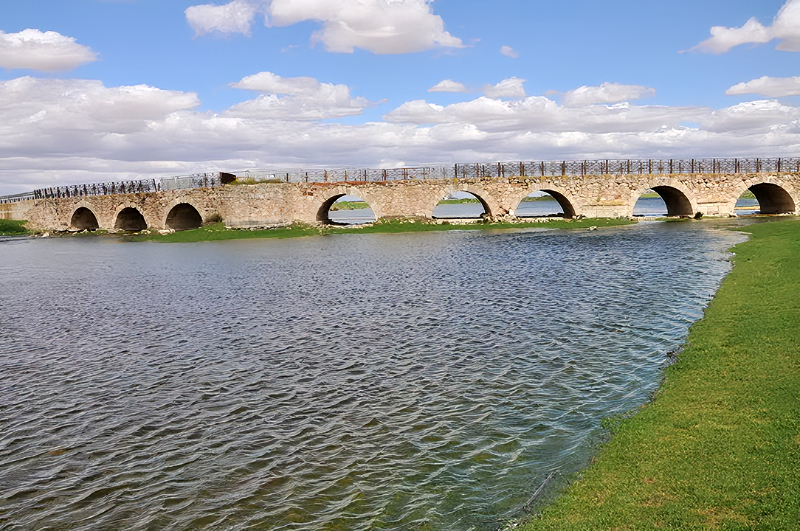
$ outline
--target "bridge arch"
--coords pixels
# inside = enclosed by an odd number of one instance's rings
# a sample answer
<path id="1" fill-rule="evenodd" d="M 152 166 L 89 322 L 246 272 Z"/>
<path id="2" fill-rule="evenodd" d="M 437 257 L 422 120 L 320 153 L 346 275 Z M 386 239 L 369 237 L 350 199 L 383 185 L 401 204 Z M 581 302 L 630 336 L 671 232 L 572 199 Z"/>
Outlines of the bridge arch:
<path id="1" fill-rule="evenodd" d="M 378 202 L 368 191 L 359 189 L 358 187 L 350 186 L 338 186 L 321 195 L 321 203 L 317 202 L 315 220 L 320 223 L 329 224 L 336 223 L 330 219 L 331 209 L 336 202 L 343 197 L 348 196 L 354 196 L 363 200 L 373 212 L 376 220 L 381 219 L 382 215 Z"/>
<path id="2" fill-rule="evenodd" d="M 116 210 L 113 227 L 117 230 L 130 231 L 138 231 L 147 229 L 149 225 L 146 220 L 143 214 L 139 209 L 139 206 L 134 203 L 127 203 L 119 206 Z"/>
<path id="3" fill-rule="evenodd" d="M 73 229 L 84 230 L 88 230 L 92 231 L 100 228 L 98 220 L 92 206 L 85 202 L 81 202 L 73 213 L 70 219 L 69 227 Z"/>
<path id="4" fill-rule="evenodd" d="M 788 214 L 796 212 L 799 198 L 792 188 L 781 180 L 772 178 L 772 179 L 757 180 L 749 179 L 743 182 L 736 188 L 735 195 L 729 202 L 729 212 L 734 212 L 736 203 L 739 197 L 748 189 L 754 194 L 759 204 L 759 211 L 763 214 Z"/>
<path id="5" fill-rule="evenodd" d="M 508 214 L 508 210 L 502 208 L 487 190 L 471 184 L 465 184 L 461 185 L 449 186 L 437 190 L 427 203 L 424 209 L 424 217 L 433 218 L 433 213 L 439 203 L 451 194 L 455 192 L 465 192 L 471 194 L 479 201 L 483 208 L 485 217 L 494 217 Z"/>
<path id="6" fill-rule="evenodd" d="M 186 198 L 180 198 L 173 201 L 167 209 L 163 224 L 164 228 L 178 231 L 202 227 L 204 220 L 199 209 Z"/>
<path id="7" fill-rule="evenodd" d="M 698 211 L 697 204 L 692 191 L 680 182 L 674 179 L 659 178 L 649 181 L 646 185 L 637 189 L 633 192 L 629 206 L 630 215 L 632 216 L 636 203 L 643 193 L 648 190 L 652 190 L 660 196 L 666 205 L 668 217 L 693 217 Z"/>
<path id="8" fill-rule="evenodd" d="M 565 218 L 573 218 L 582 214 L 578 210 L 580 203 L 567 191 L 556 187 L 546 186 L 534 186 L 519 193 L 512 201 L 513 208 L 510 209 L 509 214 L 515 215 L 522 201 L 532 193 L 537 192 L 545 192 L 551 196 L 556 200 L 563 211 Z"/>

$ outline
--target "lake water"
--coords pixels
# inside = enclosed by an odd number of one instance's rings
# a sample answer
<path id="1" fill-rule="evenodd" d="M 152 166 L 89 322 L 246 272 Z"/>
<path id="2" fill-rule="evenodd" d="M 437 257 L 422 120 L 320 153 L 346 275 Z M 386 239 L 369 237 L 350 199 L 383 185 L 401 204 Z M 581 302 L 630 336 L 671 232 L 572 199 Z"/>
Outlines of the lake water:
<path id="1" fill-rule="evenodd" d="M 456 204 L 438 204 L 433 214 L 435 218 L 444 219 L 453 218 L 457 219 L 478 218 L 484 213 L 483 207 L 478 203 L 458 203 Z M 539 217 L 563 214 L 563 210 L 556 200 L 524 201 L 520 203 L 515 213 L 519 217 Z M 639 217 L 662 217 L 667 215 L 667 206 L 660 197 L 643 197 L 638 200 L 634 207 L 633 215 Z M 374 213 L 370 208 L 363 209 L 332 211 L 329 215 L 332 221 L 345 224 L 360 224 L 371 223 L 375 221 Z M 736 212 L 739 216 L 756 214 L 759 209 L 758 201 L 753 198 L 740 198 L 736 204 Z"/>
<path id="2" fill-rule="evenodd" d="M 651 223 L 594 231 L 451 232 L 384 235 L 359 234 L 283 240 L 257 240 L 191 244 L 128 243 L 113 237 L 0 240 L 0 529 L 465 529 L 491 530 L 522 514 L 520 509 L 553 470 L 563 479 L 584 465 L 593 452 L 603 418 L 642 406 L 656 389 L 669 352 L 678 349 L 729 268 L 726 250 L 743 236 L 703 223 Z"/>

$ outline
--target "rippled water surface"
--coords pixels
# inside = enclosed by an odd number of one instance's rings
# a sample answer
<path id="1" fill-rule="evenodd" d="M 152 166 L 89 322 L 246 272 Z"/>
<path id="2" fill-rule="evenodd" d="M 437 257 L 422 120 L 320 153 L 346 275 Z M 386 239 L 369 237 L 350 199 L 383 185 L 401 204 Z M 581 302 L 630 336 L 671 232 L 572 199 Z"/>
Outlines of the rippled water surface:
<path id="1" fill-rule="evenodd" d="M 601 419 L 642 405 L 656 388 L 669 351 L 678 348 L 729 267 L 724 251 L 742 236 L 696 223 L 642 223 L 637 226 L 591 231 L 452 232 L 399 235 L 358 235 L 193 244 L 127 243 L 108 237 L 0 241 L 0 529 L 495 529 L 515 516 L 551 470 L 567 475 L 587 462 Z"/>

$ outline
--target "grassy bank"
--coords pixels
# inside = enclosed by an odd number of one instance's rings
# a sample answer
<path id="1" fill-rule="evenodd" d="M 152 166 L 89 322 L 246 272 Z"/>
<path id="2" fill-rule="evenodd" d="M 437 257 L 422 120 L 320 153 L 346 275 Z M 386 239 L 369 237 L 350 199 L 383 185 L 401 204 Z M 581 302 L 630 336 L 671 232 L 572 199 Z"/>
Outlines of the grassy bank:
<path id="1" fill-rule="evenodd" d="M 626 219 L 596 219 L 566 220 L 557 218 L 546 222 L 514 223 L 499 222 L 491 223 L 478 223 L 466 225 L 444 224 L 410 221 L 385 221 L 363 226 L 327 226 L 321 227 L 299 224 L 281 228 L 257 230 L 238 230 L 226 229 L 222 223 L 207 225 L 201 228 L 166 234 L 143 234 L 130 237 L 135 241 L 184 242 L 215 241 L 241 239 L 274 238 L 285 238 L 337 234 L 360 234 L 426 232 L 456 230 L 494 230 L 536 228 L 573 229 L 616 226 L 634 223 Z"/>
<path id="2" fill-rule="evenodd" d="M 21 221 L 0 219 L 0 235 L 6 236 L 9 235 L 25 235 L 30 233 L 25 227 L 26 221 Z"/>
<path id="3" fill-rule="evenodd" d="M 687 349 L 679 355 L 679 361 L 667 369 L 666 378 L 654 400 L 631 417 L 615 424 L 613 437 L 579 479 L 538 518 L 527 523 L 522 529 L 798 529 L 800 525 L 800 221 L 790 220 L 753 225 L 741 230 L 752 233 L 751 241 L 735 246 L 735 265 L 700 321 L 691 327 Z"/>
<path id="4" fill-rule="evenodd" d="M 331 206 L 330 211 L 353 210 L 358 210 L 370 208 L 370 207 L 366 202 L 360 201 L 338 201 Z"/>

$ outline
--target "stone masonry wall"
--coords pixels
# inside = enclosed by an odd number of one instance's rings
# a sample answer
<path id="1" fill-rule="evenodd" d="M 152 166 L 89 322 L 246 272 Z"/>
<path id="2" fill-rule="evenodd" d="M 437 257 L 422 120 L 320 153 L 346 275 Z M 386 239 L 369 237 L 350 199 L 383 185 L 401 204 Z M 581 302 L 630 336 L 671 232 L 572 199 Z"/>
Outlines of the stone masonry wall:
<path id="1" fill-rule="evenodd" d="M 784 212 L 795 211 L 800 203 L 800 173 L 759 173 L 746 174 L 607 175 L 543 177 L 515 177 L 495 179 L 365 182 L 337 183 L 271 183 L 150 193 L 35 200 L 0 206 L 0 215 L 18 219 L 27 219 L 33 228 L 49 230 L 68 230 L 76 209 L 84 206 L 94 213 L 101 229 L 113 229 L 118 214 L 127 207 L 135 208 L 143 215 L 149 228 L 164 229 L 169 211 L 181 202 L 192 205 L 205 221 L 221 218 L 230 227 L 259 227 L 286 224 L 296 221 L 314 223 L 326 220 L 328 208 L 336 199 L 345 195 L 358 196 L 369 204 L 378 219 L 405 218 L 431 218 L 438 202 L 455 191 L 472 193 L 481 200 L 490 217 L 513 216 L 522 199 L 533 192 L 544 191 L 553 194 L 567 211 L 572 210 L 576 216 L 597 217 L 631 217 L 636 200 L 648 189 L 656 189 L 682 215 L 700 214 L 715 216 L 734 215 L 735 202 L 746 189 L 758 185 L 772 185 L 758 188 L 764 200 L 773 200 L 768 194 L 778 194 Z"/>

